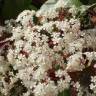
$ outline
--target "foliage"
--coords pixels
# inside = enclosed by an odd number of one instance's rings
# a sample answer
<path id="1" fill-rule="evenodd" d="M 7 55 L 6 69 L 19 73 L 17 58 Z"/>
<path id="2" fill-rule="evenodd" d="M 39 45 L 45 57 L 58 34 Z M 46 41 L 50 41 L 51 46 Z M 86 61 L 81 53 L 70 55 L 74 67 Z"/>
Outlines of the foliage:
<path id="1" fill-rule="evenodd" d="M 4 2 L 2 6 L 1 15 L 2 15 L 4 19 L 10 19 L 15 17 L 22 11 L 26 9 L 36 9 L 34 10 L 38 9 L 33 5 L 31 4 L 32 0 L 4 0 Z"/>
<path id="2" fill-rule="evenodd" d="M 81 2 L 85 5 L 90 5 L 96 3 L 96 0 L 80 0 L 80 2 Z"/>
<path id="3" fill-rule="evenodd" d="M 59 96 L 70 96 L 70 88 L 69 90 L 67 89 L 62 92 L 57 95 Z"/>

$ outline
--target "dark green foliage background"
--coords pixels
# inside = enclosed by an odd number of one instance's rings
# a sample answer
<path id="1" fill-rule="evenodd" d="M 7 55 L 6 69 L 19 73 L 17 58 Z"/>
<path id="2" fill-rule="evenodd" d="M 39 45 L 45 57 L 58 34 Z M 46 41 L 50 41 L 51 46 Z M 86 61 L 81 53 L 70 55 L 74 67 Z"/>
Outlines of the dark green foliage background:
<path id="1" fill-rule="evenodd" d="M 96 3 L 96 0 L 80 0 L 80 2 L 81 2 L 85 5 L 89 5 L 95 3 Z"/>
<path id="2" fill-rule="evenodd" d="M 37 9 L 32 5 L 31 4 L 31 0 L 5 0 L 4 4 L 1 11 L 3 18 L 5 19 L 9 18 L 14 17 L 18 14 L 19 14 L 19 12 L 24 10 L 25 9 L 32 9 L 30 8 Z"/>

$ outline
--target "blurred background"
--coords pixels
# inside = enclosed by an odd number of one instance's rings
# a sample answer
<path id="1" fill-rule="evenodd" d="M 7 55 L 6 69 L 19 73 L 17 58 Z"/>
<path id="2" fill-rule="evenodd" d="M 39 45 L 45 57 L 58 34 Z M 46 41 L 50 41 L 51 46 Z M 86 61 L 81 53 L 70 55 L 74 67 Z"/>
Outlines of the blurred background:
<path id="1" fill-rule="evenodd" d="M 5 20 L 9 19 L 14 18 L 21 12 L 25 9 L 32 9 L 36 10 L 40 8 L 41 6 L 46 0 L 0 0 L 0 25 L 4 23 L 4 19 Z"/>
<path id="2" fill-rule="evenodd" d="M 5 20 L 7 20 L 13 18 L 13 19 L 16 18 L 17 15 L 25 9 L 31 9 L 38 10 L 42 5 L 43 4 L 48 0 L 0 0 L 0 25 L 3 25 Z M 90 5 L 91 4 L 96 3 L 96 0 L 79 0 L 83 3 L 82 4 L 86 5 Z"/>

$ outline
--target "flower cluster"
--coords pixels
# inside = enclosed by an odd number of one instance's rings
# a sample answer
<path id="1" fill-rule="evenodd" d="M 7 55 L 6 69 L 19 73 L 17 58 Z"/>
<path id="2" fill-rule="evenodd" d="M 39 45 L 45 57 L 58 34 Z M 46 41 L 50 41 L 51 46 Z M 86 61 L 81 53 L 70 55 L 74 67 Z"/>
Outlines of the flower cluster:
<path id="1" fill-rule="evenodd" d="M 75 90 L 75 94 L 78 94 L 78 96 L 83 96 L 84 94 L 87 96 L 95 96 L 96 94 L 96 70 L 96 51 L 96 46 L 93 47 L 91 42 L 95 43 L 93 37 L 95 35 L 90 35 L 86 32 L 85 31 L 81 31 L 80 27 L 81 25 L 80 20 L 75 18 L 76 17 L 72 15 L 74 14 L 70 12 L 71 8 L 66 8 L 65 5 L 66 5 L 63 0 L 59 1 L 58 1 L 56 5 L 49 10 L 43 11 L 45 10 L 40 10 L 36 12 L 34 11 L 26 10 L 19 14 L 19 15 L 15 21 L 17 25 L 12 27 L 11 35 L 8 40 L 8 41 L 2 43 L 4 53 L 1 52 L 0 63 L 0 68 L 4 68 L 6 66 L 5 70 L 2 73 L 2 77 L 1 82 L 4 88 L 0 87 L 2 93 L 6 96 L 13 96 L 12 94 L 16 94 L 14 96 L 57 96 L 62 92 L 67 89 L 71 88 L 71 91 Z M 4 62 L 7 64 L 3 67 Z M 14 93 L 10 92 L 14 90 Z M 96 29 L 93 30 L 95 33 Z M 93 33 L 91 29 L 90 32 L 92 32 Z M 71 96 L 75 96 L 74 94 Z M 16 89 L 19 88 L 21 89 Z"/>

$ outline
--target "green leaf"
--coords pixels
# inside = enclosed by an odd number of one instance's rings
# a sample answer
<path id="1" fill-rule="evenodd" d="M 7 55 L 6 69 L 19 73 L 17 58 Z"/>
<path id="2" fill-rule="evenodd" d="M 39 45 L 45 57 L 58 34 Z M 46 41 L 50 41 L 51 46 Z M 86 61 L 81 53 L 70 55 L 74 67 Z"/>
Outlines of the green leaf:
<path id="1" fill-rule="evenodd" d="M 96 0 L 81 0 L 79 1 L 83 3 L 81 4 L 87 5 L 91 5 L 95 3 L 96 3 Z"/>
<path id="2" fill-rule="evenodd" d="M 29 9 L 33 10 L 37 10 L 37 8 L 33 5 L 29 5 Z"/>
<path id="3" fill-rule="evenodd" d="M 71 96 L 70 93 L 70 89 L 67 89 L 62 92 L 57 95 L 59 96 Z"/>
<path id="4" fill-rule="evenodd" d="M 31 4 L 32 0 L 3 0 L 5 1 L 3 6 L 2 7 L 1 14 L 4 19 L 8 19 L 15 18 L 18 14 L 24 10 L 29 9 L 35 9 L 36 11 L 36 7 Z"/>
<path id="5" fill-rule="evenodd" d="M 83 4 L 79 1 L 81 0 L 71 0 L 72 5 L 76 5 L 74 6 L 79 7 Z"/>

